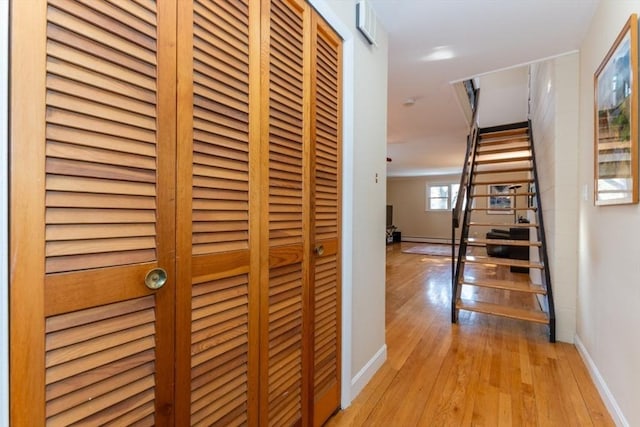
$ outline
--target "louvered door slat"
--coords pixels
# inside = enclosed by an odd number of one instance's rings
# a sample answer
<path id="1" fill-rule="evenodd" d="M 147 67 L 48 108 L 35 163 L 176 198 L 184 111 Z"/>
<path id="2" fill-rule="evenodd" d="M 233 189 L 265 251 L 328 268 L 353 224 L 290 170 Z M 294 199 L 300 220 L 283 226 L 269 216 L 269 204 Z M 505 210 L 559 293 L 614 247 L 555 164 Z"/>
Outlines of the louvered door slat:
<path id="1" fill-rule="evenodd" d="M 153 402 L 147 402 L 130 411 L 115 421 L 105 423 L 104 426 L 107 427 L 123 425 L 134 427 L 150 427 L 155 426 L 154 407 Z"/>
<path id="2" fill-rule="evenodd" d="M 154 78 L 136 72 L 130 69 L 95 56 L 90 52 L 85 52 L 81 50 L 73 48 L 73 43 L 69 43 L 63 44 L 53 40 L 50 40 L 47 46 L 47 51 L 51 61 L 47 67 L 52 73 L 62 75 L 68 75 L 75 80 L 82 76 L 89 76 L 88 84 L 100 81 L 105 81 L 115 86 L 116 92 L 118 84 L 124 86 L 124 90 L 129 90 L 135 92 L 145 92 L 135 88 L 128 89 L 125 82 L 138 86 L 143 89 L 154 91 Z M 67 70 L 71 71 L 68 73 L 64 72 Z"/>
<path id="3" fill-rule="evenodd" d="M 99 226 L 95 226 L 92 224 L 74 224 L 70 225 L 51 225 L 46 228 L 46 233 L 47 239 L 57 242 L 71 240 L 77 240 L 82 237 L 87 237 L 93 239 L 139 236 L 153 236 L 155 233 L 155 227 L 151 224 L 103 224 Z M 122 204 L 126 204 L 129 200 L 124 200 Z"/>
<path id="4" fill-rule="evenodd" d="M 205 42 L 209 45 L 218 47 L 228 55 L 238 60 L 242 63 L 246 63 L 248 60 L 248 53 L 243 48 L 246 44 L 246 38 L 243 40 L 237 38 L 233 32 L 222 32 L 212 33 L 209 31 L 203 29 L 208 28 L 214 23 L 202 20 L 201 15 L 197 13 L 195 21 L 197 37 L 203 42 Z"/>
<path id="5" fill-rule="evenodd" d="M 105 1 L 101 2 L 97 2 L 90 0 L 76 0 L 80 3 L 90 8 L 107 16 L 111 16 L 119 22 L 126 25 L 126 26 L 146 35 L 151 38 L 155 38 L 155 25 L 150 25 L 142 20 Z"/>
<path id="6" fill-rule="evenodd" d="M 125 153 L 131 155 L 143 165 L 138 167 L 147 167 L 154 157 L 156 148 L 154 142 L 150 143 L 125 139 L 124 136 L 111 136 L 104 134 L 100 134 L 89 131 L 85 131 L 75 128 L 70 128 L 58 126 L 51 124 L 46 129 L 47 140 L 51 142 L 60 142 L 67 143 L 66 145 L 60 144 L 56 144 L 56 150 L 62 149 L 59 147 L 64 147 L 70 150 L 84 150 L 84 147 L 98 148 L 99 150 L 90 152 L 100 158 L 102 153 L 112 153 L 116 155 L 120 153 Z M 107 151 L 105 147 L 109 147 Z"/>
<path id="7" fill-rule="evenodd" d="M 133 16 L 137 17 L 142 20 L 155 27 L 157 24 L 156 14 L 151 11 L 147 9 L 142 8 L 134 3 L 128 0 L 105 0 L 110 3 L 120 8 Z"/>
<path id="8" fill-rule="evenodd" d="M 48 224 L 98 224 L 99 226 L 105 224 L 145 224 L 154 223 L 155 216 L 152 210 L 148 211 L 142 210 L 111 209 L 107 211 L 101 209 L 75 208 L 68 209 L 54 208 L 47 209 L 46 218 Z"/>
<path id="9" fill-rule="evenodd" d="M 117 151 L 62 142 L 57 142 L 53 140 L 49 140 L 46 153 L 49 157 L 64 158 L 76 161 L 88 161 L 110 165 L 117 165 L 134 168 L 150 170 L 155 170 L 155 162 L 152 157 Z"/>
<path id="10" fill-rule="evenodd" d="M 46 202 L 48 206 L 59 208 L 67 207 L 90 208 L 98 208 L 104 205 L 105 200 L 114 208 L 128 208 L 153 210 L 156 206 L 154 197 L 123 195 L 113 195 L 85 193 L 81 194 L 77 193 L 59 191 L 57 192 L 52 192 L 46 195 Z M 135 228 L 129 228 L 129 232 L 135 232 Z M 64 241 L 64 235 L 58 236 Z M 90 232 L 91 228 L 85 231 Z M 140 228 L 145 228 L 142 224 Z M 141 235 L 147 235 L 146 232 Z"/>
<path id="11" fill-rule="evenodd" d="M 193 157 L 200 165 L 223 169 L 227 169 L 233 171 L 241 171 L 247 173 L 248 171 L 248 161 L 247 156 L 242 156 L 245 158 L 238 158 L 241 157 L 233 153 L 230 153 L 232 158 L 227 158 L 223 156 L 213 156 L 199 153 Z M 246 179 L 246 175 L 238 175 L 242 177 Z"/>
<path id="12" fill-rule="evenodd" d="M 106 15 L 96 12 L 92 9 L 68 0 L 49 0 L 49 9 L 48 14 L 49 22 L 65 28 L 73 28 L 85 37 L 104 43 L 108 43 L 112 48 L 146 61 L 152 64 L 156 63 L 156 40 L 126 26 Z"/>
<path id="13" fill-rule="evenodd" d="M 51 76 L 64 76 L 70 80 L 76 81 L 117 94 L 144 102 L 155 103 L 155 94 L 152 87 L 149 87 L 147 78 L 137 78 L 135 74 L 126 76 L 132 78 L 133 82 L 123 80 L 120 73 L 121 69 L 109 66 L 114 73 L 106 74 L 104 73 L 110 71 L 102 69 L 98 72 L 90 68 L 94 64 L 83 64 L 82 60 L 84 57 L 77 54 L 68 58 L 63 57 L 63 53 L 68 52 L 69 49 L 63 50 L 59 49 L 57 44 L 51 41 L 49 45 L 50 61 L 46 66 Z"/>
<path id="14" fill-rule="evenodd" d="M 124 402 L 120 402 L 101 411 L 93 414 L 81 421 L 89 425 L 130 425 L 128 420 L 132 413 L 138 413 L 142 410 L 147 413 L 152 412 L 151 420 L 153 420 L 153 391 L 144 391 L 133 396 L 128 400 Z M 135 422 L 130 424 L 135 425 Z"/>
<path id="15" fill-rule="evenodd" d="M 80 51 L 106 61 L 110 66 L 117 65 L 131 71 L 138 71 L 141 75 L 150 78 L 156 78 L 156 69 L 155 64 L 136 58 L 110 48 L 94 40 L 78 35 L 59 25 L 50 23 L 47 29 L 50 42 L 50 51 L 53 56 L 60 58 L 72 58 L 90 60 L 91 56 L 83 56 L 77 55 Z M 70 51 L 68 47 L 75 49 Z M 144 77 L 140 81 L 145 81 Z"/>
<path id="16" fill-rule="evenodd" d="M 87 400 L 87 396 L 101 396 L 105 394 L 110 390 L 114 390 L 141 379 L 152 377 L 154 367 L 152 363 L 147 363 L 135 369 L 117 373 L 110 377 L 102 381 L 90 385 L 85 388 L 79 389 L 74 389 L 69 393 L 58 399 L 50 401 L 47 407 L 47 416 L 54 416 L 65 410 L 65 408 L 74 407 L 81 404 Z"/>
<path id="17" fill-rule="evenodd" d="M 97 239 L 89 241 L 79 240 L 73 241 L 53 242 L 46 247 L 46 256 L 51 257 L 69 255 L 114 252 L 127 251 L 139 249 L 155 249 L 155 237 L 134 237 L 132 238 L 123 238 Z"/>
<path id="18" fill-rule="evenodd" d="M 99 179 L 104 179 L 103 184 L 109 185 L 109 177 L 112 177 L 115 185 L 120 181 L 127 181 L 118 184 L 130 186 L 129 191 L 134 193 L 138 191 L 144 195 L 152 195 L 154 191 L 155 174 L 151 171 L 140 169 L 128 168 L 109 165 L 72 160 L 55 158 L 48 158 L 46 164 L 46 171 L 49 175 L 51 183 L 47 189 L 62 189 L 55 186 L 75 185 L 79 185 L 75 182 L 64 182 L 69 176 L 82 177 L 88 178 L 79 178 L 88 183 L 92 182 L 97 183 Z M 112 191 L 117 194 L 119 190 L 113 189 Z M 97 179 L 92 181 L 92 178 Z"/>
<path id="19" fill-rule="evenodd" d="M 50 75 L 48 79 L 48 86 L 54 93 L 61 94 L 58 97 L 65 108 L 69 109 L 73 106 L 65 96 L 74 96 L 81 99 L 75 103 L 90 100 L 89 101 L 98 99 L 100 103 L 109 107 L 125 110 L 125 112 L 143 115 L 153 118 L 155 114 L 154 106 L 146 101 L 122 96 L 96 87 L 82 84 L 68 79 L 64 79 L 54 75 Z M 49 104 L 53 104 L 51 95 Z"/>

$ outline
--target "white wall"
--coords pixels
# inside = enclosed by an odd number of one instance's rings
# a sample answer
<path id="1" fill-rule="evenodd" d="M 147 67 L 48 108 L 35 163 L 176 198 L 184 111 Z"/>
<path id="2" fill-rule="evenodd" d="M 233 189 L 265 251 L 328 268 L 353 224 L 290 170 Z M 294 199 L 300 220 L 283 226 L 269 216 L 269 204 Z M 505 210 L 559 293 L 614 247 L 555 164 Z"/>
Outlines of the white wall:
<path id="1" fill-rule="evenodd" d="M 640 426 L 640 411 L 638 385 L 640 380 L 640 265 L 638 248 L 640 243 L 640 205 L 627 205 L 595 207 L 593 197 L 594 167 L 594 98 L 593 79 L 594 73 L 631 13 L 640 13 L 640 0 L 602 0 L 599 5 L 580 49 L 579 164 L 579 253 L 577 323 L 577 343 L 594 375 L 607 404 L 619 425 Z"/>
<path id="2" fill-rule="evenodd" d="M 384 235 L 386 207 L 387 62 L 388 41 L 386 33 L 379 24 L 377 46 L 370 46 L 357 31 L 355 25 L 355 0 L 326 0 L 332 11 L 354 35 L 353 46 L 351 53 L 354 66 L 351 76 L 344 76 L 345 81 L 350 78 L 354 82 L 353 91 L 353 141 L 344 142 L 353 145 L 353 159 L 346 158 L 343 166 L 345 175 L 353 178 L 353 201 L 345 200 L 346 209 L 352 210 L 352 219 L 345 221 L 345 227 L 352 225 L 351 235 L 353 245 L 351 254 L 345 254 L 345 259 L 351 257 L 351 278 L 344 278 L 351 281 L 351 359 L 349 368 L 351 372 L 351 398 L 355 397 L 386 358 L 385 331 L 385 248 Z M 345 401 L 345 384 L 343 384 L 343 405 Z"/>
<path id="3" fill-rule="evenodd" d="M 531 114 L 540 185 L 538 190 L 541 195 L 551 276 L 556 312 L 556 334 L 558 340 L 573 343 L 575 335 L 577 286 L 577 261 L 578 175 L 578 163 L 576 154 L 578 150 L 578 122 L 579 85 L 577 77 L 579 68 L 579 55 L 574 53 L 531 65 Z"/>
<path id="4" fill-rule="evenodd" d="M 8 128 L 7 124 L 8 94 L 8 11 L 9 7 L 8 0 L 0 0 L 0 180 L 1 184 L 0 189 L 0 426 L 9 426 L 9 419 L 8 398 L 9 394 L 8 377 L 9 373 L 8 360 L 8 259 L 7 231 L 8 227 L 7 203 L 8 191 L 8 162 L 7 158 L 8 146 Z"/>
<path id="5" fill-rule="evenodd" d="M 480 127 L 488 127 L 526 121 L 528 109 L 527 101 L 528 95 L 528 67 L 518 67 L 484 75 L 479 78 L 480 96 L 480 103 L 478 113 L 478 122 Z"/>

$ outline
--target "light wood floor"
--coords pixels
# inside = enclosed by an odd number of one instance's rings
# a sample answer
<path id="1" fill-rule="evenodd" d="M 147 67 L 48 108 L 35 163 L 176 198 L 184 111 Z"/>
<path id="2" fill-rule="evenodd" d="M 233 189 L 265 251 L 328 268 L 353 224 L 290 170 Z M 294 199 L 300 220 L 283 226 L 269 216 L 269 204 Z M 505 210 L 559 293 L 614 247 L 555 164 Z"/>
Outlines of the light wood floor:
<path id="1" fill-rule="evenodd" d="M 389 358 L 349 408 L 340 412 L 327 422 L 327 426 L 567 426 L 614 425 L 592 382 L 574 345 L 548 342 L 545 326 L 513 320 L 499 319 L 480 314 L 461 312 L 458 325 L 450 324 L 450 258 L 401 253 L 401 244 L 394 244 L 387 248 L 386 337 Z M 485 272 L 478 270 L 475 274 L 512 275 L 507 271 L 497 270 Z M 535 303 L 528 297 L 517 303 L 524 305 Z M 505 298 L 517 298 L 507 294 Z"/>

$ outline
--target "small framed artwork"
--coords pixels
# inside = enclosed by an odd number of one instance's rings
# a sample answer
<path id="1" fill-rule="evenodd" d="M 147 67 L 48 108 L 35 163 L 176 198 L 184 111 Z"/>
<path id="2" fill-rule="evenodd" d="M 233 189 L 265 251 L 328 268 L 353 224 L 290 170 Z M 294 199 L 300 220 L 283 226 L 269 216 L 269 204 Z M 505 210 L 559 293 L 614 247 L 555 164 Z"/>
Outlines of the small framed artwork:
<path id="1" fill-rule="evenodd" d="M 488 191 L 487 214 L 513 214 L 514 200 L 513 196 L 510 190 L 510 184 L 490 184 L 488 187 Z"/>
<path id="2" fill-rule="evenodd" d="M 536 186 L 535 181 L 534 183 L 530 183 L 528 187 L 528 191 L 529 195 L 528 196 L 528 202 L 527 206 L 530 208 L 537 208 L 536 190 Z"/>
<path id="3" fill-rule="evenodd" d="M 609 205 L 638 203 L 638 53 L 637 15 L 633 14 L 628 20 L 595 73 L 594 78 L 594 200 L 596 205 Z"/>

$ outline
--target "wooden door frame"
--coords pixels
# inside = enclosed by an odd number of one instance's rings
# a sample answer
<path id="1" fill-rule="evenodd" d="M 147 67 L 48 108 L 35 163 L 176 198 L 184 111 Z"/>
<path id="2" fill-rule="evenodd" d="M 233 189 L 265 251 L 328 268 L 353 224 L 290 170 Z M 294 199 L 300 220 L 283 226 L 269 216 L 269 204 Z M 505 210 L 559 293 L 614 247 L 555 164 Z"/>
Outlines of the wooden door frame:
<path id="1" fill-rule="evenodd" d="M 8 308 L 8 238 L 6 230 L 8 229 L 8 161 L 7 157 L 8 149 L 8 67 L 9 51 L 8 47 L 9 37 L 9 2 L 0 2 L 0 170 L 2 174 L 0 181 L 4 183 L 0 188 L 0 323 L 0 397 L 0 425 L 9 425 L 9 407 L 8 403 L 9 389 L 8 380 L 9 376 L 8 349 L 9 336 L 8 329 L 9 325 Z"/>

